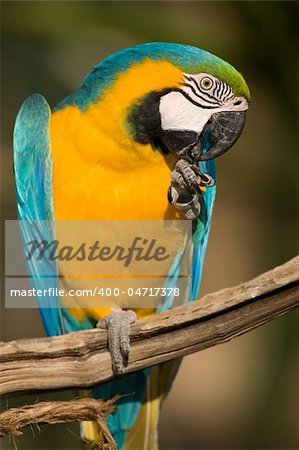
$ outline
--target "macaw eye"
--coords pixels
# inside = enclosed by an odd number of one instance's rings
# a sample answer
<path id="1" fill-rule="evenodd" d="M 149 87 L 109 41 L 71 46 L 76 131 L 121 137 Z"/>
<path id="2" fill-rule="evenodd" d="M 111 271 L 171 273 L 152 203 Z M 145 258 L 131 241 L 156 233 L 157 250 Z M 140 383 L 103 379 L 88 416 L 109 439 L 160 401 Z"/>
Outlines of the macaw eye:
<path id="1" fill-rule="evenodd" d="M 201 88 L 204 90 L 209 90 L 213 85 L 213 81 L 212 79 L 208 77 L 205 77 L 201 79 L 200 84 Z"/>

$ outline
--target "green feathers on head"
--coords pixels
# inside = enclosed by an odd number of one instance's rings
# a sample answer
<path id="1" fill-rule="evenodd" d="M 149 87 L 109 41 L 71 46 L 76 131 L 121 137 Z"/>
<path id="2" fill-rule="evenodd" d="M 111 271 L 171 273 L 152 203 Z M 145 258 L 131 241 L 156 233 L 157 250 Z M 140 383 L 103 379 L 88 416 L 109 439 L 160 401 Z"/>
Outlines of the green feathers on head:
<path id="1" fill-rule="evenodd" d="M 241 73 L 230 64 L 218 57 L 204 50 L 192 46 L 176 44 L 164 44 L 167 51 L 164 57 L 172 62 L 185 73 L 196 74 L 204 72 L 211 75 L 228 84 L 233 88 L 236 96 L 244 96 L 249 102 L 250 98 L 250 92 L 246 82 Z"/>
<path id="2" fill-rule="evenodd" d="M 238 97 L 245 97 L 248 102 L 250 99 L 250 92 L 246 82 L 241 74 L 232 66 L 228 63 L 220 60 L 222 62 L 215 62 L 212 64 L 207 63 L 200 66 L 201 72 L 205 72 L 215 77 L 231 86 L 234 90 L 235 95 Z M 198 73 L 198 68 L 195 68 L 193 72 L 189 72 L 194 74 Z"/>

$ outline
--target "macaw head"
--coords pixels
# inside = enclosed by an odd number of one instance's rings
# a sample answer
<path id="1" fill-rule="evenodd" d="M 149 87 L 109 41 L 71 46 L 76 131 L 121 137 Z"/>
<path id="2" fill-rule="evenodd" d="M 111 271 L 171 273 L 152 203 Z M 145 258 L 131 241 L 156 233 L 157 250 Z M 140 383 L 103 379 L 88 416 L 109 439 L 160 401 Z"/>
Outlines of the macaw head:
<path id="1" fill-rule="evenodd" d="M 165 152 L 170 151 L 180 158 L 195 161 L 212 159 L 221 155 L 231 148 L 241 134 L 244 125 L 250 94 L 246 83 L 241 74 L 229 64 L 208 52 L 192 47 L 180 45 L 165 44 L 163 56 L 169 63 L 180 69 L 181 73 L 181 80 L 176 86 L 168 86 L 163 89 L 150 92 L 137 102 L 129 117 L 133 137 L 143 143 L 150 142 Z M 205 151 L 203 143 L 208 135 L 210 143 L 209 151 Z"/>
<path id="2" fill-rule="evenodd" d="M 168 61 L 181 69 L 181 80 L 178 85 L 165 88 L 159 91 L 154 91 L 143 97 L 133 110 L 130 119 L 134 138 L 144 143 L 149 142 L 160 148 L 165 152 L 170 151 L 178 157 L 192 161 L 207 160 L 218 157 L 230 149 L 237 140 L 243 129 L 250 96 L 248 87 L 241 74 L 228 63 L 209 53 L 192 47 L 176 45 L 179 56 L 170 51 Z M 203 144 L 208 136 L 210 143 L 208 152 Z"/>
<path id="3" fill-rule="evenodd" d="M 82 111 L 89 112 L 115 139 L 122 134 L 121 128 L 125 129 L 127 134 L 133 142 L 151 146 L 165 153 L 173 153 L 176 157 L 194 161 L 201 161 L 215 158 L 223 154 L 236 142 L 242 131 L 250 97 L 249 89 L 242 75 L 231 65 L 219 58 L 203 50 L 185 45 L 166 43 L 149 43 L 123 50 L 109 57 L 93 68 L 92 72 L 86 77 L 80 89 L 65 102 L 76 104 Z"/>

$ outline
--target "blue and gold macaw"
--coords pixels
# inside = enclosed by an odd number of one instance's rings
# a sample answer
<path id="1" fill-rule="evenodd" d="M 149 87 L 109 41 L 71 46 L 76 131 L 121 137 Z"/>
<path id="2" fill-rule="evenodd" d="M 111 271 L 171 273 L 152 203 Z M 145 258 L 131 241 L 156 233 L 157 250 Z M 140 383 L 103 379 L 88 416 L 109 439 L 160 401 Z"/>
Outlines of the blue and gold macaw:
<path id="1" fill-rule="evenodd" d="M 215 195 L 215 158 L 225 152 L 235 143 L 242 131 L 250 94 L 242 75 L 228 63 L 207 52 L 191 46 L 167 43 L 148 43 L 123 50 L 109 57 L 94 67 L 78 90 L 60 103 L 52 112 L 43 96 L 34 94 L 23 103 L 16 121 L 14 136 L 14 163 L 19 221 L 40 220 L 43 236 L 52 236 L 55 232 L 48 224 L 54 220 L 140 220 L 187 219 L 192 221 L 193 241 L 192 283 L 189 300 L 197 299 Z M 93 389 L 91 394 L 99 398 L 108 398 L 116 394 L 128 394 L 119 401 L 117 409 L 108 419 L 108 424 L 119 449 L 152 450 L 157 448 L 157 428 L 160 406 L 174 376 L 175 362 L 161 364 L 149 370 L 124 375 Z M 95 327 L 98 321 L 108 327 L 123 320 L 131 322 L 136 314 L 138 318 L 150 316 L 173 305 L 168 301 L 160 309 L 138 308 L 135 313 L 116 311 L 106 308 L 65 308 L 62 299 L 45 296 L 42 300 L 41 314 L 48 336 Z M 44 266 L 29 262 L 29 270 L 36 288 L 45 288 L 57 285 L 57 278 L 44 276 Z M 82 424 L 82 435 L 89 441 L 101 442 L 101 432 L 95 424 L 88 422 Z M 116 355 L 111 351 L 115 374 L 123 372 L 118 350 Z M 57 270 L 53 262 L 53 273 Z"/>

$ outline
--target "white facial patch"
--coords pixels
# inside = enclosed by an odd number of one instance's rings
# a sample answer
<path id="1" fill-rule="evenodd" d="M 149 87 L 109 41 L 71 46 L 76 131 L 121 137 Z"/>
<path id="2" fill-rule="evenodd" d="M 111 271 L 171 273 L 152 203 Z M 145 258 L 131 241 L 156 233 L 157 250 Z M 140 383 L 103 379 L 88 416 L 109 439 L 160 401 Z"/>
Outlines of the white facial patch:
<path id="1" fill-rule="evenodd" d="M 161 118 L 161 125 L 163 130 L 188 130 L 195 131 L 200 134 L 205 125 L 215 111 L 207 109 L 202 109 L 190 102 L 179 92 L 173 91 L 160 98 L 160 105 L 159 109 Z"/>
<path id="2" fill-rule="evenodd" d="M 184 74 L 184 81 L 179 88 L 161 97 L 159 108 L 161 119 L 161 125 L 163 130 L 187 130 L 194 131 L 200 134 L 208 121 L 214 113 L 225 111 L 244 111 L 248 109 L 248 104 L 245 98 L 241 97 L 235 97 L 230 86 L 210 75 L 202 73 L 197 75 Z"/>

